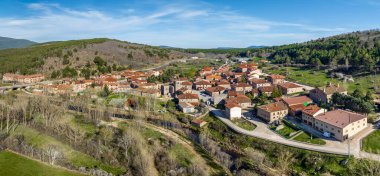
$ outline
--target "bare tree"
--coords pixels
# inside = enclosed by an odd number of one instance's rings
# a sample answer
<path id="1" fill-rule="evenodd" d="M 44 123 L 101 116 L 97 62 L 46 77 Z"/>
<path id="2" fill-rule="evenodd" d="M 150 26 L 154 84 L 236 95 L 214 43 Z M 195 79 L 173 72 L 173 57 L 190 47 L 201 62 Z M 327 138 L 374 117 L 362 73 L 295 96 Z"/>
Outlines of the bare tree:
<path id="1" fill-rule="evenodd" d="M 55 164 L 58 159 L 60 159 L 61 155 L 62 155 L 61 152 L 58 151 L 58 147 L 54 145 L 48 145 L 46 151 L 48 158 L 48 160 L 49 164 L 54 165 L 55 165 Z"/>
<path id="2" fill-rule="evenodd" d="M 279 153 L 278 159 L 277 166 L 280 172 L 284 173 L 282 174 L 287 174 L 289 170 L 289 166 L 293 161 L 293 154 L 288 151 L 286 151 L 284 150 Z"/>

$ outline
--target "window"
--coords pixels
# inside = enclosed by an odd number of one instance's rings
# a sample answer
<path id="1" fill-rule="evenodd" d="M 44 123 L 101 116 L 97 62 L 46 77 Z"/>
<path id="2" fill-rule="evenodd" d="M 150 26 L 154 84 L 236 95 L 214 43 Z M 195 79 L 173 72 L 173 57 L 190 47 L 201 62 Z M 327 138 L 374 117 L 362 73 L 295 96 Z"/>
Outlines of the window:
<path id="1" fill-rule="evenodd" d="M 338 130 L 338 133 L 340 133 L 340 130 Z"/>

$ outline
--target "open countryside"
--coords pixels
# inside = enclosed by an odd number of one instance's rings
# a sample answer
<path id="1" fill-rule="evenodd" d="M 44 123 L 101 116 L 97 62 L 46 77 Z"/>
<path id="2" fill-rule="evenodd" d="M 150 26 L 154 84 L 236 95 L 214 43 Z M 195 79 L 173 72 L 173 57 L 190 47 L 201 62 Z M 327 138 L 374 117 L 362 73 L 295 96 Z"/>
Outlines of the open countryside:
<path id="1" fill-rule="evenodd" d="M 83 1 L 72 3 L 61 1 L 35 2 L 0 2 L 6 13 L 0 12 L 0 31 L 8 36 L 0 38 L 0 175 L 60 175 L 64 176 L 79 175 L 109 176 L 114 175 L 158 176 L 207 175 L 249 176 L 254 175 L 274 176 L 281 175 L 336 175 L 340 176 L 380 175 L 380 76 L 380 32 L 375 24 L 378 19 L 368 20 L 380 8 L 374 3 L 352 1 L 344 2 L 310 1 L 317 16 L 311 13 L 310 4 L 303 2 L 278 2 L 276 6 L 304 14 L 295 16 L 291 13 L 277 14 L 272 2 L 181 1 L 177 2 L 105 2 Z M 322 10 L 329 2 L 329 19 L 321 16 L 327 14 Z M 341 16 L 345 11 L 356 12 L 357 16 Z M 27 39 L 9 38 L 20 36 Z M 295 3 L 303 9 L 295 8 Z"/>

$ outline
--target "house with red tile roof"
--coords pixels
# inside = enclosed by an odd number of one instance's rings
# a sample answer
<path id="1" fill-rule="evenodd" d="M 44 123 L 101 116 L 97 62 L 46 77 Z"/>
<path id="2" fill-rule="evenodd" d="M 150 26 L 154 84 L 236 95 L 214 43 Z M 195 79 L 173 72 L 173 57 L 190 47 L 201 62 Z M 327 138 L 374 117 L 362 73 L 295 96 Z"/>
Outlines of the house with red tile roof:
<path id="1" fill-rule="evenodd" d="M 196 106 L 199 104 L 199 98 L 198 94 L 192 94 L 184 93 L 186 94 L 177 95 L 178 102 L 187 102 L 192 104 Z"/>
<path id="2" fill-rule="evenodd" d="M 252 106 L 252 102 L 250 98 L 244 95 L 239 94 L 234 97 L 228 96 L 230 97 L 225 100 L 225 104 L 233 104 L 233 103 L 237 104 L 242 108 L 247 108 Z"/>
<path id="3" fill-rule="evenodd" d="M 199 81 L 195 83 L 195 86 L 196 90 L 203 90 L 207 88 L 212 87 L 212 83 L 208 81 L 204 80 L 200 81 Z"/>
<path id="4" fill-rule="evenodd" d="M 367 116 L 352 112 L 339 109 L 331 111 L 329 111 L 318 115 L 314 117 L 314 128 L 324 133 L 325 135 L 333 137 L 339 141 L 343 141 L 351 138 L 362 131 L 368 126 L 367 121 Z"/>
<path id="5" fill-rule="evenodd" d="M 221 86 L 227 89 L 231 89 L 231 85 L 229 81 L 225 80 L 221 80 L 217 82 L 216 83 L 217 86 Z"/>
<path id="6" fill-rule="evenodd" d="M 208 75 L 204 77 L 206 78 L 205 79 L 209 81 L 215 81 L 213 80 L 217 81 L 223 78 L 219 75 Z"/>
<path id="7" fill-rule="evenodd" d="M 209 95 L 213 97 L 219 95 L 223 94 L 226 89 L 224 87 L 220 86 L 216 86 L 214 87 L 210 87 L 205 90 L 205 92 Z"/>
<path id="8" fill-rule="evenodd" d="M 268 79 L 272 84 L 277 84 L 275 85 L 280 84 L 281 84 L 285 82 L 285 76 L 276 74 L 273 74 L 269 76 Z"/>
<path id="9" fill-rule="evenodd" d="M 254 79 L 250 79 L 248 82 L 254 87 L 252 88 L 257 88 L 271 86 L 272 84 L 263 79 L 259 79 L 253 78 Z"/>
<path id="10" fill-rule="evenodd" d="M 305 96 L 296 96 L 298 97 L 294 97 L 282 98 L 282 102 L 286 103 L 285 104 L 289 109 L 288 111 L 290 115 L 295 116 L 301 116 L 301 113 L 303 109 L 313 102 L 309 97 Z"/>
<path id="11" fill-rule="evenodd" d="M 179 102 L 178 105 L 179 110 L 180 110 L 184 113 L 194 113 L 195 111 L 194 107 L 196 107 L 192 104 L 187 102 Z"/>
<path id="12" fill-rule="evenodd" d="M 342 86 L 340 84 L 334 85 L 330 83 L 329 84 L 323 87 L 316 88 L 312 90 L 310 90 L 309 95 L 315 102 L 322 103 L 330 103 L 331 98 L 334 93 L 339 93 L 347 95 L 347 90 Z"/>
<path id="13" fill-rule="evenodd" d="M 280 90 L 281 90 L 284 95 L 287 95 L 297 93 L 303 92 L 304 90 L 302 86 L 289 82 L 284 82 L 286 83 L 279 84 L 278 86 Z"/>
<path id="14" fill-rule="evenodd" d="M 238 83 L 234 84 L 231 86 L 232 90 L 236 91 L 237 92 L 242 92 L 244 95 L 244 93 L 252 91 L 252 86 L 246 83 Z"/>
<path id="15" fill-rule="evenodd" d="M 306 106 L 302 110 L 302 122 L 308 125 L 313 127 L 314 125 L 314 118 L 318 115 L 323 113 L 327 111 L 326 110 L 321 108 L 314 104 Z"/>
<path id="16" fill-rule="evenodd" d="M 225 104 L 225 113 L 227 117 L 231 120 L 238 119 L 240 119 L 242 115 L 242 110 L 240 106 L 236 103 L 227 103 L 229 104 Z"/>
<path id="17" fill-rule="evenodd" d="M 206 125 L 207 123 L 207 122 L 203 120 L 198 118 L 199 119 L 195 119 L 191 121 L 192 125 L 196 126 L 196 127 L 200 128 Z"/>
<path id="18" fill-rule="evenodd" d="M 257 107 L 257 116 L 269 123 L 280 120 L 285 117 L 288 113 L 288 109 L 286 105 L 282 102 L 274 102 L 276 103 L 272 103 L 264 105 Z"/>
<path id="19" fill-rule="evenodd" d="M 268 96 L 268 97 L 271 96 L 274 90 L 274 86 L 267 86 L 263 87 L 259 87 L 258 89 L 261 95 L 264 94 Z"/>

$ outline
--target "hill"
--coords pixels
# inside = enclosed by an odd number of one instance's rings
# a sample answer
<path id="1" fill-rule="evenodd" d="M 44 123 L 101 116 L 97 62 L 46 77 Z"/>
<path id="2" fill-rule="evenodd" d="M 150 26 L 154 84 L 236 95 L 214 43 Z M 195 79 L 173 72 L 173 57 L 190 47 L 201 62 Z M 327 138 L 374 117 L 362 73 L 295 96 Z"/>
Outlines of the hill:
<path id="1" fill-rule="evenodd" d="M 79 173 L 66 170 L 61 168 L 55 167 L 53 167 L 44 163 L 33 160 L 17 154 L 7 151 L 1 151 L 0 154 L 0 166 L 1 164 L 2 168 L 0 171 L 0 175 L 27 175 L 31 174 L 43 176 L 53 175 L 62 176 L 76 176 L 85 175 Z"/>
<path id="2" fill-rule="evenodd" d="M 5 37 L 0 37 L 0 49 L 15 48 L 19 48 L 26 47 L 32 45 L 37 43 L 35 42 L 23 39 L 16 39 Z"/>
<path id="3" fill-rule="evenodd" d="M 25 74 L 40 72 L 48 74 L 59 72 L 58 76 L 64 73 L 69 73 L 73 71 L 73 69 L 78 70 L 85 69 L 90 70 L 94 74 L 108 72 L 112 70 L 117 70 L 127 68 L 141 68 L 156 65 L 166 61 L 184 58 L 192 56 L 193 55 L 179 51 L 151 46 L 132 43 L 117 40 L 102 38 L 94 39 L 64 41 L 44 43 L 38 44 L 25 48 L 10 49 L 0 50 L 0 73 L 11 72 L 17 72 Z M 97 59 L 97 63 L 93 62 L 96 57 Z"/>
<path id="4" fill-rule="evenodd" d="M 303 64 L 314 66 L 326 65 L 332 68 L 339 65 L 343 65 L 350 66 L 352 71 L 366 70 L 367 71 L 374 71 L 376 65 L 380 64 L 380 30 L 369 30 L 367 31 L 363 31 L 350 33 L 309 41 L 309 42 L 293 44 L 263 49 L 267 52 L 271 53 L 269 57 L 274 63 Z"/>

